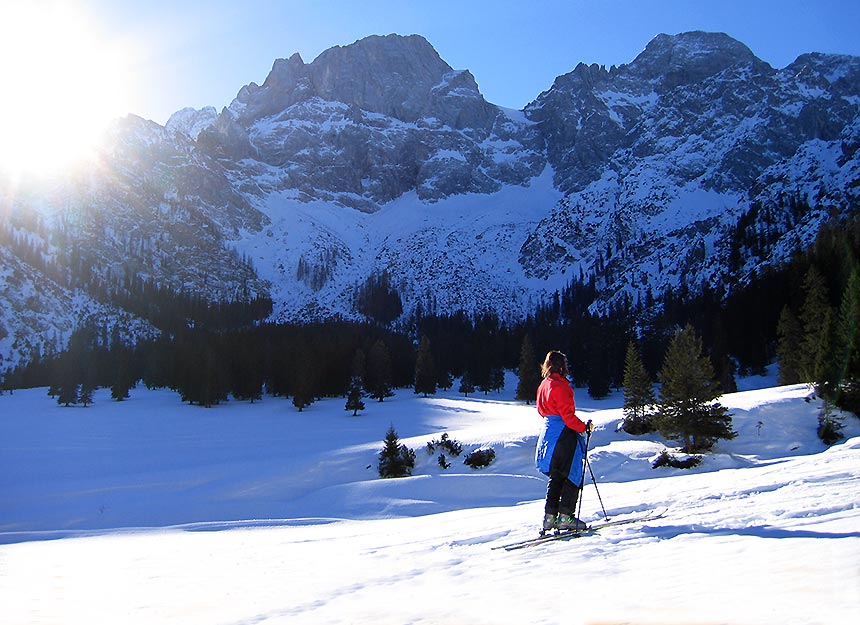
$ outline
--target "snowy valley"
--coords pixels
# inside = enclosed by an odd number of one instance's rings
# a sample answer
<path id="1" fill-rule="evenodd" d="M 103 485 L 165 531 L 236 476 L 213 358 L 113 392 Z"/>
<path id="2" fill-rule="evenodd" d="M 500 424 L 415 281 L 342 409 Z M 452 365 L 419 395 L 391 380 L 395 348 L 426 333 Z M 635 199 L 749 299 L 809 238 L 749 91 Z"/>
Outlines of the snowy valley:
<path id="1" fill-rule="evenodd" d="M 372 623 L 640 623 L 837 624 L 853 622 L 860 604 L 857 564 L 860 553 L 860 421 L 847 417 L 844 440 L 827 449 L 815 435 L 820 404 L 805 385 L 774 387 L 774 377 L 740 379 L 741 392 L 720 398 L 731 411 L 738 438 L 721 442 L 696 470 L 651 469 L 651 462 L 672 441 L 620 433 L 621 395 L 597 402 L 578 388 L 578 412 L 596 423 L 589 456 L 606 514 L 615 519 L 668 507 L 664 519 L 606 529 L 589 536 L 508 553 L 498 547 L 536 534 L 546 481 L 532 466 L 538 418 L 534 406 L 512 401 L 515 380 L 510 376 L 505 392 L 467 397 L 448 392 L 422 399 L 407 388 L 353 416 L 338 398 L 323 399 L 301 414 L 286 401 L 272 398 L 253 403 L 231 401 L 209 410 L 182 405 L 174 392 L 136 389 L 128 402 L 111 402 L 105 389 L 88 408 L 61 408 L 39 388 L 0 396 L 0 608 L 9 625 L 121 623 L 129 624 Z M 377 456 L 389 424 L 418 456 L 413 477 L 382 480 L 376 474 Z M 492 446 L 497 458 L 488 468 L 472 470 L 455 457 L 446 471 L 424 447 L 445 432 L 468 450 Z M 604 518 L 597 492 L 588 478 L 580 516 L 591 523 Z"/>

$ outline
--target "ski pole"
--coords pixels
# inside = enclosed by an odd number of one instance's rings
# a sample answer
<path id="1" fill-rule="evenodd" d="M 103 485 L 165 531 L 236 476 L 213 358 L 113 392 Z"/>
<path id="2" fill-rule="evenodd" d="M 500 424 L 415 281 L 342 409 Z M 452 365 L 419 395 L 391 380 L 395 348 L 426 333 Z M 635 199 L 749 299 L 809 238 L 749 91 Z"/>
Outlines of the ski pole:
<path id="1" fill-rule="evenodd" d="M 607 514 L 599 491 L 594 473 L 586 455 L 585 462 L 587 466 L 591 476 L 601 507 L 604 516 L 604 520 L 608 520 L 609 518 Z M 584 476 L 583 478 L 583 487 L 584 485 Z"/>
<path id="2" fill-rule="evenodd" d="M 578 510 L 576 516 L 577 520 L 581 517 L 582 499 L 583 501 L 585 470 L 586 472 L 588 449 L 590 443 L 591 433 L 587 427 L 586 431 L 587 435 L 584 455 L 584 459 L 580 484 L 581 484 Z"/>

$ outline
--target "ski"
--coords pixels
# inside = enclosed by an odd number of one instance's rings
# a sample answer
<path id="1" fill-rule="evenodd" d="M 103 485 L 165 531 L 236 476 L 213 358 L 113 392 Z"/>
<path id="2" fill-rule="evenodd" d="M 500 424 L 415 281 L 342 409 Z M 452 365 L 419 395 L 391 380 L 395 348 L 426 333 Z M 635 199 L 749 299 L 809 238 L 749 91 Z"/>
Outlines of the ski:
<path id="1" fill-rule="evenodd" d="M 495 547 L 492 549 L 502 549 L 509 551 L 525 548 L 548 542 L 568 540 L 592 534 L 603 528 L 645 522 L 659 519 L 664 517 L 668 511 L 668 508 L 661 511 L 653 511 L 641 516 L 612 521 L 607 521 L 590 525 L 583 530 L 576 531 L 572 530 L 558 532 Z"/>

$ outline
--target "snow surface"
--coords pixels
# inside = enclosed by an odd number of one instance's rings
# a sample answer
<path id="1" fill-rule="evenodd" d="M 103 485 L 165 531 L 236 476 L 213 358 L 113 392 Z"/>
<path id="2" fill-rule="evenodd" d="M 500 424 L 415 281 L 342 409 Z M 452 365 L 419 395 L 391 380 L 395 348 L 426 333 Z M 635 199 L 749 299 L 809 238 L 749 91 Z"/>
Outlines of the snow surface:
<path id="1" fill-rule="evenodd" d="M 508 553 L 496 547 L 535 535 L 546 481 L 531 464 L 539 419 L 534 408 L 511 400 L 516 382 L 510 377 L 505 393 L 465 398 L 449 392 L 425 399 L 406 389 L 352 417 L 341 398 L 319 401 L 299 414 L 287 400 L 268 398 L 256 403 L 230 402 L 208 410 L 182 405 L 175 393 L 136 389 L 128 402 L 114 403 L 100 390 L 89 408 L 59 408 L 41 388 L 0 396 L 0 619 L 8 625 L 43 624 L 460 623 L 736 623 L 741 624 L 854 623 L 860 604 L 860 425 L 854 417 L 846 418 L 846 440 L 828 449 L 815 436 L 818 405 L 805 386 L 770 387 L 768 379 L 741 380 L 742 392 L 724 397 L 740 436 L 722 444 L 695 470 L 651 469 L 650 462 L 668 443 L 655 435 L 638 439 L 615 430 L 621 417 L 621 395 L 596 403 L 578 389 L 579 414 L 598 423 L 589 452 L 602 501 L 612 519 L 669 506 L 663 519 L 606 529 L 596 535 Z M 412 478 L 380 480 L 375 464 L 389 423 L 418 456 Z M 467 451 L 491 445 L 498 455 L 495 464 L 476 472 L 455 458 L 447 471 L 423 447 L 446 431 Z M 594 522 L 604 517 L 591 481 L 584 491 L 582 519 Z"/>

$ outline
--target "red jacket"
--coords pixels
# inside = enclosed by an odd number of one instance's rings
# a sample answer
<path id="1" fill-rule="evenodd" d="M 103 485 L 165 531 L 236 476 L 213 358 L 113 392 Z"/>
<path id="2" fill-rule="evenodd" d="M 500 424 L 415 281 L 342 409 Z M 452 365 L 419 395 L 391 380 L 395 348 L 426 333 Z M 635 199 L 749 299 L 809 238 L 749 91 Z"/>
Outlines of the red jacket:
<path id="1" fill-rule="evenodd" d="M 537 410 L 542 417 L 556 415 L 561 417 L 566 426 L 580 433 L 586 432 L 586 424 L 577 417 L 575 413 L 576 409 L 573 390 L 569 382 L 562 376 L 556 373 L 552 373 L 540 383 L 537 393 Z"/>

